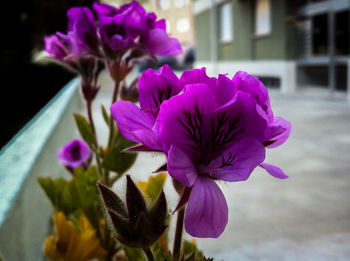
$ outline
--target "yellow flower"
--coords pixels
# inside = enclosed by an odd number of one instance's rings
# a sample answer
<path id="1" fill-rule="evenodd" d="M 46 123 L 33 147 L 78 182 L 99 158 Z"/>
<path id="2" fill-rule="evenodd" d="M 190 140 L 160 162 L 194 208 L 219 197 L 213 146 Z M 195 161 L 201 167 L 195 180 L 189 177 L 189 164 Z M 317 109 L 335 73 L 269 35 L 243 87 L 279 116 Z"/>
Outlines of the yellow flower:
<path id="1" fill-rule="evenodd" d="M 96 232 L 88 220 L 84 215 L 81 215 L 79 222 L 79 228 L 75 227 L 72 221 L 66 219 L 66 218 L 62 212 L 54 212 L 54 220 L 56 236 L 48 236 L 45 241 L 43 250 L 46 256 L 52 260 L 81 261 L 90 260 L 90 259 L 103 257 L 107 252 L 100 246 L 100 242 L 96 236 Z"/>

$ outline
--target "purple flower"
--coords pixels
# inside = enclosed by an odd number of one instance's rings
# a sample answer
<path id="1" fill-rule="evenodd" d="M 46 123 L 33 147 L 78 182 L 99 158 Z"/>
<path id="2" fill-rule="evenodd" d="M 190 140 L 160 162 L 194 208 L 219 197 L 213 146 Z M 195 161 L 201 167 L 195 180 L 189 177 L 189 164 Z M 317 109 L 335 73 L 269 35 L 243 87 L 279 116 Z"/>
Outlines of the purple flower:
<path id="1" fill-rule="evenodd" d="M 100 32 L 103 49 L 108 56 L 111 57 L 115 56 L 115 52 L 122 51 L 135 45 L 134 41 L 130 34 L 126 31 L 125 26 L 119 23 L 117 19 L 108 17 L 103 17 L 100 21 Z"/>
<path id="2" fill-rule="evenodd" d="M 88 146 L 85 142 L 81 140 L 75 139 L 61 148 L 58 152 L 57 157 L 60 163 L 68 168 L 73 169 L 77 167 L 82 167 L 86 168 L 88 165 L 91 158 L 91 152 Z"/>
<path id="3" fill-rule="evenodd" d="M 171 56 L 182 53 L 182 49 L 178 40 L 169 36 L 166 31 L 166 25 L 164 19 L 157 20 L 155 13 L 147 13 L 145 9 L 136 1 L 132 1 L 117 8 L 101 3 L 95 3 L 93 7 L 97 14 L 101 24 L 106 24 L 105 20 L 112 21 L 118 25 L 118 29 L 114 29 L 113 35 L 118 35 L 118 41 L 124 40 L 128 39 L 127 43 L 122 41 L 121 47 L 111 48 L 114 50 L 118 49 L 118 51 L 131 46 L 129 37 L 138 42 L 138 46 L 144 49 L 149 53 L 154 55 Z M 104 41 L 109 38 L 102 38 L 103 43 Z M 103 30 L 102 25 L 100 31 Z M 104 34 L 101 32 L 101 37 Z"/>
<path id="4" fill-rule="evenodd" d="M 149 69 L 142 74 L 138 84 L 139 86 L 139 93 L 140 107 L 129 101 L 117 101 L 111 106 L 110 110 L 115 120 L 122 135 L 128 139 L 135 142 L 141 143 L 150 149 L 161 150 L 162 148 L 159 138 L 154 133 L 153 129 L 159 110 L 160 105 L 166 100 L 179 93 L 182 89 L 179 85 L 179 81 L 176 75 L 172 71 L 168 65 L 165 65 L 157 71 Z"/>
<path id="5" fill-rule="evenodd" d="M 185 219 L 185 228 L 190 235 L 198 237 L 218 237 L 223 231 L 228 221 L 228 207 L 224 196 L 215 181 L 221 180 L 233 182 L 246 180 L 254 169 L 265 160 L 265 150 L 262 142 L 266 128 L 266 120 L 260 116 L 256 109 L 256 101 L 247 93 L 237 91 L 231 100 L 225 101 L 221 95 L 223 90 L 233 87 L 230 80 L 222 76 L 218 79 L 214 89 L 208 83 L 188 84 L 182 93 L 165 102 L 161 105 L 156 124 L 156 132 L 163 145 L 163 150 L 167 153 L 168 159 L 167 165 L 169 174 L 175 179 L 187 187 L 191 189 Z"/>
<path id="6" fill-rule="evenodd" d="M 186 187 L 188 198 L 180 201 L 184 204 L 188 200 L 185 222 L 186 231 L 193 236 L 202 237 L 218 237 L 223 231 L 227 223 L 228 211 L 226 200 L 216 182 L 221 180 L 232 182 L 247 180 L 254 169 L 259 165 L 276 178 L 287 178 L 280 168 L 264 163 L 266 142 L 271 141 L 281 144 L 286 140 L 290 131 L 290 123 L 281 118 L 273 116 L 266 88 L 256 78 L 240 71 L 232 80 L 221 74 L 216 78 L 206 76 L 205 68 L 183 72 L 179 81 L 167 65 L 156 72 L 149 70 L 142 75 L 139 84 L 140 108 L 130 102 L 122 101 L 117 102 L 111 107 L 111 111 L 121 133 L 130 140 L 141 143 L 150 149 L 163 151 L 168 156 L 167 167 L 168 171 L 171 176 Z"/>

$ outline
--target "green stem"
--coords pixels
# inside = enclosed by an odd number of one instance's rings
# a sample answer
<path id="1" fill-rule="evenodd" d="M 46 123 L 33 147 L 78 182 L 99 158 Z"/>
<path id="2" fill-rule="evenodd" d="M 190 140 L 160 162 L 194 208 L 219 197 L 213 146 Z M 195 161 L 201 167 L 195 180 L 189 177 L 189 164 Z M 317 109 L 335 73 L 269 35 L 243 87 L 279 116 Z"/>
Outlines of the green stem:
<path id="1" fill-rule="evenodd" d="M 120 84 L 120 81 L 116 81 L 115 83 L 112 99 L 112 104 L 116 101 L 118 96 Z"/>
<path id="2" fill-rule="evenodd" d="M 100 159 L 98 155 L 98 147 L 99 149 L 97 138 L 96 131 L 93 119 L 92 110 L 92 102 L 90 101 L 86 101 L 87 110 L 89 122 L 90 125 L 95 137 L 95 145 L 94 143 L 95 149 L 95 155 L 96 161 L 100 175 L 102 175 L 102 171 L 101 166 Z"/>
<path id="3" fill-rule="evenodd" d="M 152 252 L 150 248 L 144 248 L 143 250 L 147 257 L 148 261 L 154 261 L 154 257 Z"/>
<path id="4" fill-rule="evenodd" d="M 182 240 L 182 236 L 184 220 L 185 211 L 185 207 L 182 207 L 178 212 L 177 217 L 176 228 L 174 241 L 173 250 L 173 261 L 179 261 L 180 255 L 181 246 Z"/>

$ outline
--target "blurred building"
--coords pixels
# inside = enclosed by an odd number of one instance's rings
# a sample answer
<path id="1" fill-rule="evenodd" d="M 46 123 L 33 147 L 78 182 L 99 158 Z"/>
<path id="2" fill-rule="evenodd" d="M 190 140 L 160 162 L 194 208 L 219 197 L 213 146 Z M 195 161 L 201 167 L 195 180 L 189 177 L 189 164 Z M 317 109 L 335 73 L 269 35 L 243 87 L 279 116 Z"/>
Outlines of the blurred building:
<path id="1" fill-rule="evenodd" d="M 167 31 L 174 37 L 178 38 L 182 45 L 189 46 L 193 46 L 194 38 L 193 20 L 192 9 L 192 5 L 191 0 L 145 0 L 141 3 L 143 3 L 144 7 L 149 11 L 155 12 L 158 18 L 165 18 L 167 25 Z"/>
<path id="2" fill-rule="evenodd" d="M 244 70 L 260 77 L 268 85 L 279 87 L 284 92 L 294 91 L 299 86 L 319 86 L 328 87 L 330 91 L 346 89 L 350 84 L 349 74 L 350 52 L 349 16 L 350 10 L 350 0 L 232 0 L 228 1 L 216 0 L 194 0 L 193 5 L 195 32 L 197 66 L 207 66 L 212 73 L 233 73 L 238 70 Z"/>

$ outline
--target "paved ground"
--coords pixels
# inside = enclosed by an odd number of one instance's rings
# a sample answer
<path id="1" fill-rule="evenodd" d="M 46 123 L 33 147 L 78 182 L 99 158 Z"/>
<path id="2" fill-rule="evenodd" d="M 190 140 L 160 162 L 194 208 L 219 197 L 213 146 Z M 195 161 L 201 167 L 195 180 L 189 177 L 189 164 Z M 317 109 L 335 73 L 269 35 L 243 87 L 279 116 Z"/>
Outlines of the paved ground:
<path id="1" fill-rule="evenodd" d="M 215 256 L 220 260 L 234 261 L 239 260 L 308 260 L 322 261 L 327 260 L 350 260 L 350 106 L 343 101 L 327 99 L 320 91 L 314 95 L 309 92 L 288 96 L 284 96 L 275 91 L 270 92 L 274 113 L 284 117 L 292 122 L 293 127 L 290 139 L 284 146 L 268 151 L 268 162 L 279 166 L 291 177 L 286 180 L 278 180 L 273 178 L 259 169 L 255 170 L 247 182 L 235 183 L 220 183 L 229 205 L 229 221 L 225 231 L 219 239 L 198 239 L 197 242 L 207 255 Z M 135 179 L 144 179 L 165 160 L 162 156 L 144 153 L 139 155 L 135 166 L 129 171 Z M 169 178 L 166 189 L 170 207 L 174 208 L 177 198 L 171 187 Z M 110 102 L 110 92 L 106 91 L 99 94 L 99 99 L 95 105 L 96 113 L 100 102 Z M 124 191 L 124 184 L 121 183 L 114 189 Z M 102 132 L 100 140 L 106 139 L 106 132 Z M 105 124 L 101 121 L 96 124 L 101 128 Z"/>

